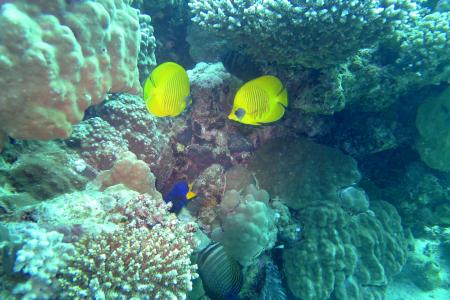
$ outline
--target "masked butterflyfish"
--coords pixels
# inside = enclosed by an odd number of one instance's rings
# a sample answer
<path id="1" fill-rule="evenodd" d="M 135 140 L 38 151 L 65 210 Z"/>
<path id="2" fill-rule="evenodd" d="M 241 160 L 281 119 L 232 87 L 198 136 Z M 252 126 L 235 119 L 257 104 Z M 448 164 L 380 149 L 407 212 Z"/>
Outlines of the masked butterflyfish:
<path id="1" fill-rule="evenodd" d="M 243 277 L 241 268 L 237 261 L 229 257 L 222 245 L 218 243 L 213 243 L 202 250 L 197 256 L 198 271 L 203 283 L 203 286 L 207 295 L 212 299 L 217 300 L 223 300 L 238 299 L 238 295 L 242 287 L 243 281 Z"/>
<path id="2" fill-rule="evenodd" d="M 232 110 L 228 118 L 235 121 L 245 124 L 254 125 L 260 125 L 264 123 L 269 123 L 277 121 L 283 116 L 288 103 L 288 97 L 286 89 L 277 77 L 269 75 L 265 75 L 252 80 L 244 84 L 238 91 L 235 97 Z"/>
<path id="3" fill-rule="evenodd" d="M 158 66 L 154 69 L 146 80 L 144 86 L 144 99 L 147 108 L 150 113 L 158 117 L 173 116 L 177 116 L 183 112 L 187 104 L 190 100 L 189 96 L 190 92 L 189 81 L 188 75 L 183 67 L 173 62 L 167 62 Z"/>

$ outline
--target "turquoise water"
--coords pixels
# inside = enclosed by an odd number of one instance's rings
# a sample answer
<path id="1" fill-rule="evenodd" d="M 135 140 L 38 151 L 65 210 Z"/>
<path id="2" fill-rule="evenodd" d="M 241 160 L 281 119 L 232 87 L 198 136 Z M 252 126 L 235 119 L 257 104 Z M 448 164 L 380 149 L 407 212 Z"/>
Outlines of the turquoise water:
<path id="1" fill-rule="evenodd" d="M 393 0 L 389 1 L 229 0 L 118 0 L 52 1 L 0 0 L 0 288 L 0 299 L 190 299 L 395 300 L 450 299 L 450 1 Z"/>

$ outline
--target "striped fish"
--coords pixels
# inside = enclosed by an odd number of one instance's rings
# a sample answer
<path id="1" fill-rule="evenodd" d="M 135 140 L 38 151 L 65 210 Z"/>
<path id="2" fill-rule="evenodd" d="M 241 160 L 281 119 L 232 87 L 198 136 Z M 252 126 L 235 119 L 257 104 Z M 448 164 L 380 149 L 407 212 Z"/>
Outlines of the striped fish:
<path id="1" fill-rule="evenodd" d="M 144 95 L 143 97 L 147 108 L 150 113 L 158 117 L 177 116 L 183 112 L 190 100 L 189 96 L 190 92 L 189 79 L 185 69 L 181 66 L 173 62 L 166 62 L 156 67 L 148 77 L 144 85 Z"/>
<path id="2" fill-rule="evenodd" d="M 214 300 L 223 300 L 238 299 L 237 294 L 238 296 L 243 283 L 243 277 L 240 265 L 233 259 L 228 256 L 222 245 L 218 243 L 214 243 L 205 248 L 198 254 L 197 259 L 198 271 L 203 283 L 203 285 L 207 295 Z"/>
<path id="3" fill-rule="evenodd" d="M 235 97 L 232 110 L 228 118 L 235 121 L 245 124 L 254 125 L 261 125 L 261 124 L 274 122 L 280 119 L 284 114 L 285 108 L 288 104 L 288 98 L 286 89 L 277 77 L 269 75 L 265 75 L 252 80 L 244 84 L 238 91 Z"/>

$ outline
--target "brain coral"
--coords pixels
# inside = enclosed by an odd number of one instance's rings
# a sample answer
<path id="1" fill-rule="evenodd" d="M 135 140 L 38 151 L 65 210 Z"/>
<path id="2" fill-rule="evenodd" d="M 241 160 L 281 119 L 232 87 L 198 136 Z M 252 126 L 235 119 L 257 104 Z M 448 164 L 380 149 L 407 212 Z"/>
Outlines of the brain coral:
<path id="1" fill-rule="evenodd" d="M 87 107 L 103 100 L 107 92 L 127 91 L 136 93 L 140 91 L 137 64 L 140 40 L 138 15 L 135 9 L 129 7 L 128 2 L 119 0 L 77 1 L 32 1 L 19 0 L 11 2 L 3 0 L 0 9 L 0 45 L 0 87 L 2 94 L 0 101 L 0 130 L 14 138 L 29 139 L 51 139 L 56 137 L 67 138 L 72 130 L 71 125 L 80 121 Z"/>

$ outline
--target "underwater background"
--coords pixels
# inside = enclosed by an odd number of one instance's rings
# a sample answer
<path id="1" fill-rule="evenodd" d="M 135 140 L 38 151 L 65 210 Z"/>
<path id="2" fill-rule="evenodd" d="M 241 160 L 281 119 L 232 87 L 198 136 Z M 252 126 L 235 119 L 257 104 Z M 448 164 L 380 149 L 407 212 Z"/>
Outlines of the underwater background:
<path id="1" fill-rule="evenodd" d="M 136 0 L 0 0 L 0 299 L 143 299 L 382 300 L 450 300 L 450 0 Z"/>

